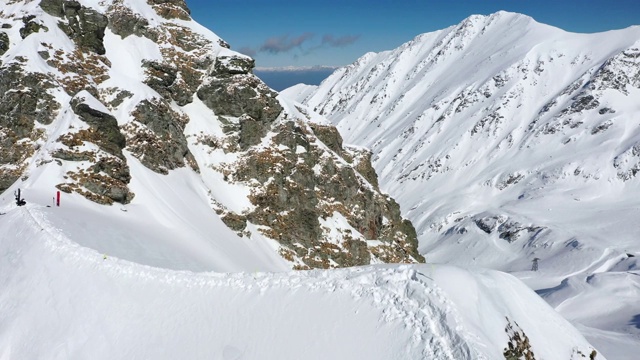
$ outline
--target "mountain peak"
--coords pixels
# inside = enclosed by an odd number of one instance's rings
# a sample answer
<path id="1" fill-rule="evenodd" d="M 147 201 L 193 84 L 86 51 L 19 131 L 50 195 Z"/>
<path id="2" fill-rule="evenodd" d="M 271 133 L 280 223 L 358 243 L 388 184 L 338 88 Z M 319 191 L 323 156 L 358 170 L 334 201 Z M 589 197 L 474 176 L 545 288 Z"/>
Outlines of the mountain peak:
<path id="1" fill-rule="evenodd" d="M 349 143 L 371 148 L 373 166 L 380 175 L 379 184 L 397 198 L 405 214 L 414 222 L 427 262 L 469 264 L 512 272 L 530 280 L 531 261 L 542 258 L 548 273 L 535 280 L 536 289 L 574 289 L 586 286 L 583 280 L 595 272 L 612 271 L 605 276 L 624 277 L 624 268 L 613 265 L 640 251 L 635 215 L 627 209 L 640 208 L 638 188 L 640 169 L 640 111 L 636 99 L 640 98 L 640 32 L 635 28 L 592 34 L 574 34 L 541 24 L 521 14 L 501 12 L 485 16 L 472 16 L 452 27 L 420 36 L 396 49 L 369 55 L 329 76 L 318 88 L 299 91 L 302 102 L 332 120 Z M 560 279 L 575 281 L 574 285 L 552 288 Z M 629 283 L 619 282 L 612 286 L 627 288 Z M 626 320 L 626 312 L 614 315 Z M 632 268 L 637 268 L 636 260 L 630 259 Z"/>

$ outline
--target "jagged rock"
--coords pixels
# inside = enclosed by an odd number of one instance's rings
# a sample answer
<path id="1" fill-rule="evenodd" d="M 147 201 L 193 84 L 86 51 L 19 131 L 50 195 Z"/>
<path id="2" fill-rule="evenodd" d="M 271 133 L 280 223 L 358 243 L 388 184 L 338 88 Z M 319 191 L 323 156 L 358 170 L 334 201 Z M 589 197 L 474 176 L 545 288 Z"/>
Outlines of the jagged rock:
<path id="1" fill-rule="evenodd" d="M 92 166 L 90 168 L 94 173 L 98 173 L 102 172 L 108 175 L 114 179 L 118 180 L 126 184 L 130 183 L 131 177 L 129 168 L 124 161 L 120 161 L 120 159 L 116 159 L 107 157 L 103 157 Z M 119 201 L 114 198 L 114 200 Z"/>
<path id="2" fill-rule="evenodd" d="M 88 160 L 92 163 L 89 167 L 67 172 L 68 183 L 58 184 L 56 188 L 66 192 L 77 192 L 92 201 L 102 204 L 110 204 L 117 202 L 125 204 L 131 201 L 134 195 L 129 189 L 127 184 L 131 181 L 130 171 L 122 151 L 126 143 L 124 135 L 120 131 L 117 121 L 113 116 L 90 106 L 87 101 L 91 95 L 86 92 L 73 97 L 70 103 L 71 108 L 80 119 L 89 125 L 89 129 L 82 129 L 74 133 L 63 134 L 58 141 L 72 149 L 77 145 L 81 145 L 85 142 L 89 142 L 98 146 L 104 153 L 92 151 L 87 152 L 65 151 L 56 151 L 52 156 L 69 161 L 83 161 Z"/>
<path id="3" fill-rule="evenodd" d="M 225 41 L 221 39 L 218 39 L 218 43 L 221 47 L 229 49 L 231 48 L 229 43 L 228 43 Z"/>
<path id="4" fill-rule="evenodd" d="M 503 190 L 512 185 L 516 184 L 522 180 L 525 176 L 524 174 L 514 173 L 512 174 L 507 174 L 509 175 L 505 179 L 501 181 L 496 184 L 496 188 L 500 190 Z"/>
<path id="5" fill-rule="evenodd" d="M 614 158 L 613 165 L 618 171 L 617 175 L 619 179 L 624 181 L 628 181 L 635 177 L 640 171 L 640 143 L 636 143 L 623 152 L 619 155 Z"/>
<path id="6" fill-rule="evenodd" d="M 61 21 L 57 23 L 60 29 L 64 31 L 67 36 L 75 42 L 78 47 L 89 50 L 101 55 L 105 54 L 105 50 L 103 40 L 108 21 L 107 17 L 93 9 L 82 6 L 79 2 L 75 1 L 61 0 L 42 0 L 39 5 L 44 11 L 53 16 L 66 19 L 66 23 Z"/>
<path id="7" fill-rule="evenodd" d="M 20 66 L 14 63 L 6 67 L 0 68 L 0 126 L 10 129 L 17 138 L 27 137 L 33 129 L 35 121 L 46 125 L 51 123 L 60 106 L 51 95 L 46 91 L 54 86 L 46 75 L 35 73 L 25 73 Z"/>
<path id="8" fill-rule="evenodd" d="M 89 152 L 73 151 L 62 149 L 58 149 L 51 154 L 52 157 L 68 161 L 90 161 L 94 159 L 94 155 Z"/>
<path id="9" fill-rule="evenodd" d="M 182 167 L 187 164 L 197 171 L 196 162 L 188 148 L 187 142 L 183 132 L 189 118 L 175 111 L 166 103 L 162 101 L 154 101 L 142 100 L 132 114 L 136 122 L 143 124 L 145 128 L 141 128 L 131 125 L 126 128 L 127 134 L 127 147 L 145 166 L 154 171 L 165 174 L 170 170 Z"/>
<path id="10" fill-rule="evenodd" d="M 155 42 L 158 42 L 158 33 L 150 28 L 148 20 L 143 17 L 139 14 L 133 12 L 130 8 L 123 6 L 121 2 L 114 2 L 109 8 L 106 14 L 108 18 L 108 27 L 114 34 L 118 35 L 123 39 L 131 35 L 135 35 L 141 37 L 145 37 Z"/>
<path id="11" fill-rule="evenodd" d="M 22 19 L 24 26 L 19 30 L 22 40 L 31 34 L 39 32 L 42 28 L 43 30 L 48 31 L 47 27 L 35 21 L 35 15 L 30 15 L 23 18 Z"/>
<path id="12" fill-rule="evenodd" d="M 348 151 L 352 158 L 353 158 L 352 163 L 356 171 L 362 175 L 375 189 L 379 189 L 378 177 L 373 167 L 371 162 L 372 154 L 370 150 L 361 148 L 348 147 Z"/>
<path id="13" fill-rule="evenodd" d="M 171 45 L 161 48 L 162 59 L 143 62 L 146 77 L 144 82 L 167 100 L 174 100 L 178 105 L 183 106 L 192 102 L 195 93 L 202 83 L 206 73 L 211 67 L 216 58 L 211 52 L 212 41 L 182 25 L 171 23 L 158 27 L 146 29 L 139 35 L 149 37 L 154 41 Z M 126 14 L 128 10 L 123 10 L 119 8 L 108 15 L 119 19 L 118 13 L 122 12 Z M 130 14 L 134 17 L 138 15 Z"/>
<path id="14" fill-rule="evenodd" d="M 337 154 L 342 155 L 343 153 L 343 140 L 340 134 L 337 129 L 333 126 L 322 125 L 316 124 L 310 124 L 310 127 L 313 129 L 314 133 L 318 138 L 321 141 L 328 147 Z"/>
<path id="15" fill-rule="evenodd" d="M 501 224 L 498 228 L 499 238 L 503 239 L 510 243 L 518 240 L 522 233 L 526 231 L 528 233 L 537 233 L 544 229 L 543 227 L 529 226 L 525 226 L 517 222 L 513 221 L 508 221 Z"/>
<path id="16" fill-rule="evenodd" d="M 8 36 L 7 33 L 3 32 L 0 32 L 0 56 L 4 55 L 8 50 L 10 46 L 10 41 Z"/>
<path id="17" fill-rule="evenodd" d="M 268 227 L 266 235 L 277 240 L 287 249 L 282 253 L 285 258 L 298 256 L 308 268 L 327 267 L 334 263 L 341 267 L 369 264 L 373 255 L 385 262 L 412 262 L 424 260 L 417 250 L 417 236 L 411 223 L 401 218 L 399 206 L 395 201 L 376 192 L 373 187 L 357 175 L 354 168 L 339 162 L 319 145 L 310 127 L 289 120 L 272 129 L 276 134 L 270 147 L 257 149 L 251 148 L 231 176 L 234 180 L 249 183 L 257 181 L 261 185 L 256 188 L 250 198 L 256 209 L 247 214 L 247 219 L 253 223 Z M 336 212 L 340 213 L 360 235 L 346 233 L 340 246 L 325 241 L 319 218 L 327 219 Z M 379 240 L 381 245 L 370 249 L 364 239 Z"/>
<path id="18" fill-rule="evenodd" d="M 118 88 L 113 88 L 105 90 L 105 93 L 111 95 L 115 94 L 107 104 L 110 108 L 116 108 L 120 106 L 126 99 L 131 98 L 134 94 L 127 90 L 123 90 Z"/>
<path id="19" fill-rule="evenodd" d="M 124 135 L 120 132 L 117 121 L 113 116 L 92 108 L 83 101 L 82 97 L 76 97 L 71 100 L 71 105 L 74 112 L 78 115 L 80 119 L 89 124 L 96 134 L 98 135 L 94 137 L 93 142 L 106 152 L 119 158 L 123 159 L 122 149 L 124 149 L 126 142 Z"/>
<path id="20" fill-rule="evenodd" d="M 205 145 L 204 151 L 226 153 L 203 161 L 207 171 L 221 171 L 224 181 L 237 182 L 251 189 L 250 201 L 254 206 L 234 214 L 222 204 L 214 209 L 225 224 L 242 236 L 258 231 L 280 243 L 283 256 L 290 256 L 298 268 L 355 266 L 378 262 L 424 262 L 417 250 L 417 236 L 412 224 L 401 217 L 398 203 L 377 191 L 377 177 L 371 165 L 371 153 L 363 149 L 344 149 L 339 132 L 332 126 L 311 126 L 299 118 L 303 110 L 285 114 L 278 95 L 253 74 L 254 59 L 219 48 L 230 48 L 229 44 L 182 21 L 165 21 L 156 16 L 145 18 L 130 1 L 118 0 L 96 3 L 68 0 L 38 0 L 43 11 L 55 17 L 59 27 L 77 46 L 71 48 L 43 34 L 33 34 L 43 22 L 34 17 L 25 17 L 23 34 L 36 48 L 6 60 L 18 68 L 14 74 L 0 77 L 0 107 L 0 158 L 19 165 L 13 174 L 0 173 L 0 186 L 5 188 L 29 170 L 40 173 L 38 167 L 52 167 L 55 173 L 65 169 L 56 187 L 62 191 L 77 193 L 98 204 L 129 203 L 134 195 L 129 188 L 131 173 L 123 149 L 152 170 L 163 174 L 180 167 L 199 169 L 188 147 Z M 157 54 L 142 64 L 146 85 L 156 92 L 133 92 L 141 86 L 134 75 L 131 85 L 118 83 L 128 71 L 138 72 L 142 69 L 114 69 L 102 42 L 107 25 L 115 35 L 114 44 L 131 35 L 147 38 L 159 45 Z M 217 115 L 209 121 L 220 121 L 224 134 L 190 133 L 189 145 L 184 133 L 189 117 L 178 108 L 193 101 L 195 94 Z M 191 19 L 184 0 L 146 0 L 159 15 L 168 19 Z M 70 103 L 54 130 L 36 125 L 49 123 L 55 118 L 58 105 L 54 99 L 70 99 Z M 47 75 L 24 74 L 19 67 L 33 60 L 38 61 Z M 0 29 L 0 49 L 12 39 Z M 234 162 L 228 167 L 218 162 L 223 158 Z M 340 222 L 339 236 L 335 234 L 333 222 Z M 99 9 L 108 7 L 103 15 L 89 6 Z M 210 192 L 212 207 L 218 201 Z M 33 156 L 39 146 L 43 146 L 38 157 Z M 42 139 L 56 133 L 57 139 Z M 36 60 L 23 56 L 35 53 Z M 197 123 L 195 129 L 207 124 Z"/>
<path id="21" fill-rule="evenodd" d="M 186 4 L 184 0 L 148 0 L 147 2 L 152 5 L 170 5 L 178 7 L 184 10 L 185 12 L 190 13 L 190 11 Z"/>
<path id="22" fill-rule="evenodd" d="M 143 61 L 143 67 L 147 68 L 147 78 L 145 79 L 145 83 L 165 98 L 171 98 L 171 92 L 169 89 L 171 85 L 173 85 L 177 78 L 177 69 L 173 66 L 155 61 Z"/>
<path id="23" fill-rule="evenodd" d="M 597 112 L 601 115 L 608 114 L 612 114 L 616 112 L 615 110 L 608 107 L 603 107 Z"/>
<path id="24" fill-rule="evenodd" d="M 116 202 L 124 204 L 129 203 L 132 199 L 131 194 L 127 186 L 120 186 L 108 183 L 104 181 L 104 177 L 98 176 L 94 177 L 89 177 L 79 183 L 90 191 L 96 194 L 99 194 Z"/>
<path id="25" fill-rule="evenodd" d="M 257 143 L 265 135 L 271 123 L 276 119 L 283 109 L 276 98 L 277 94 L 270 89 L 265 84 L 252 74 L 226 76 L 222 78 L 212 78 L 198 90 L 197 95 L 203 102 L 219 116 L 237 117 L 241 119 L 237 129 L 240 133 L 239 147 L 244 150 Z"/>
<path id="26" fill-rule="evenodd" d="M 149 3 L 159 15 L 167 19 L 172 19 L 177 18 L 183 20 L 190 20 L 190 11 L 187 6 L 184 0 L 147 0 L 147 3 Z"/>
<path id="27" fill-rule="evenodd" d="M 640 56 L 640 50 L 636 48 L 628 49 L 607 60 L 598 70 L 589 84 L 589 89 L 594 90 L 614 89 L 626 95 L 630 94 L 627 87 L 632 86 L 636 88 L 640 88 L 640 62 L 637 61 Z"/>
<path id="28" fill-rule="evenodd" d="M 568 113 L 570 114 L 573 113 L 580 112 L 597 108 L 599 104 L 598 100 L 592 95 L 587 95 L 576 98 L 572 104 Z"/>
<path id="29" fill-rule="evenodd" d="M 509 341 L 506 348 L 504 349 L 503 354 L 506 360 L 535 360 L 535 356 L 532 350 L 530 341 L 528 337 L 516 322 L 512 322 L 507 316 L 507 324 L 505 328 L 505 332 L 509 337 Z"/>
<path id="30" fill-rule="evenodd" d="M 34 153 L 35 149 L 34 141 L 42 135 L 35 127 L 36 122 L 47 125 L 51 123 L 55 117 L 60 106 L 55 100 L 53 96 L 46 91 L 54 86 L 46 75 L 35 73 L 28 73 L 23 71 L 20 65 L 14 63 L 0 68 L 0 166 L 7 164 L 12 166 L 0 169 L 0 193 L 8 187 L 22 175 L 24 161 Z"/>
<path id="31" fill-rule="evenodd" d="M 241 232 L 245 229 L 247 224 L 247 220 L 245 216 L 240 215 L 230 212 L 221 217 L 221 220 L 231 229 L 237 232 Z"/>
<path id="32" fill-rule="evenodd" d="M 491 216 L 480 218 L 475 219 L 474 221 L 478 228 L 485 232 L 485 233 L 490 234 L 499 226 L 504 223 L 508 219 L 504 216 L 500 215 L 494 215 L 496 216 Z"/>
<path id="33" fill-rule="evenodd" d="M 593 128 L 591 132 L 592 135 L 603 132 L 607 130 L 613 125 L 613 121 L 612 120 L 608 120 L 603 123 Z"/>
<path id="34" fill-rule="evenodd" d="M 215 76 L 221 77 L 226 75 L 245 74 L 249 74 L 255 66 L 255 60 L 247 57 L 237 56 L 218 56 L 214 64 L 214 69 L 213 69 Z"/>

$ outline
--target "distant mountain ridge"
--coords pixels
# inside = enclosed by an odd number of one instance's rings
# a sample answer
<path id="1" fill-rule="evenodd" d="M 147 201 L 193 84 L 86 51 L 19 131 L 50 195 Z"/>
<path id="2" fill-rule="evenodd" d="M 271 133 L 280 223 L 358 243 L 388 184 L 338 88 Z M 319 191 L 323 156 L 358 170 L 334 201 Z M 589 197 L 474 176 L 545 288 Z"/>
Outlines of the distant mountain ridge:
<path id="1" fill-rule="evenodd" d="M 335 122 L 347 142 L 371 148 L 374 154 L 373 161 L 383 188 L 399 198 L 405 212 L 417 225 L 425 254 L 443 237 L 465 238 L 472 235 L 458 232 L 461 228 L 482 230 L 473 224 L 482 222 L 482 217 L 496 215 L 507 206 L 517 213 L 518 204 L 526 204 L 559 190 L 551 185 L 564 182 L 576 187 L 576 194 L 595 188 L 602 182 L 613 182 L 622 191 L 635 192 L 640 161 L 635 149 L 640 143 L 640 132 L 636 127 L 638 106 L 634 99 L 640 89 L 640 26 L 598 34 L 573 34 L 539 23 L 524 15 L 501 12 L 488 16 L 473 16 L 454 27 L 422 35 L 392 51 L 366 54 L 351 65 L 339 69 L 318 87 L 298 86 L 284 92 L 296 98 Z M 485 211 L 496 212 L 477 217 Z M 499 219 L 496 226 L 506 223 Z"/>
<path id="2" fill-rule="evenodd" d="M 270 67 L 255 67 L 254 71 L 263 72 L 283 72 L 288 71 L 292 72 L 305 71 L 316 71 L 320 70 L 325 71 L 331 70 L 331 71 L 335 70 L 340 67 L 336 66 L 315 65 L 313 66 L 292 66 Z"/>
<path id="3" fill-rule="evenodd" d="M 300 85 L 283 91 L 283 95 L 296 99 L 332 120 L 348 143 L 372 149 L 372 163 L 379 176 L 380 188 L 399 200 L 404 215 L 415 223 L 422 253 L 428 262 L 471 264 L 512 272 L 557 305 L 564 304 L 562 313 L 577 322 L 605 346 L 617 349 L 615 337 L 628 339 L 626 355 L 639 349 L 632 318 L 640 309 L 633 299 L 638 295 L 636 282 L 627 273 L 639 275 L 640 229 L 636 226 L 640 207 L 640 85 L 640 26 L 594 34 L 569 33 L 520 14 L 501 12 L 486 16 L 474 15 L 449 28 L 421 35 L 393 50 L 365 54 L 354 63 L 337 70 L 317 87 Z M 609 300 L 598 301 L 622 304 L 620 308 L 592 312 L 588 305 L 595 294 Z M 529 272 L 534 258 L 539 258 L 539 273 L 534 276 Z M 613 331 L 605 342 L 601 330 Z"/>

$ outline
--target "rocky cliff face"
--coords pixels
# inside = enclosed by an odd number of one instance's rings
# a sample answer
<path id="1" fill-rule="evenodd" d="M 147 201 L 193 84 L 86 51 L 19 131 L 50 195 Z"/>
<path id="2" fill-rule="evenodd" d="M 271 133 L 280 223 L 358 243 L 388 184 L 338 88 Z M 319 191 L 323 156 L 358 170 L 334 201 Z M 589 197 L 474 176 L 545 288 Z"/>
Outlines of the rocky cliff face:
<path id="1" fill-rule="evenodd" d="M 336 129 L 326 121 L 310 118 L 306 109 L 284 101 L 253 74 L 254 60 L 229 50 L 229 44 L 193 23 L 183 0 L 119 0 L 96 2 L 58 0 L 14 1 L 0 13 L 0 173 L 0 193 L 44 172 L 61 174 L 54 178 L 57 189 L 102 205 L 137 203 L 133 180 L 148 169 L 157 177 L 179 170 L 197 172 L 209 189 L 212 217 L 220 217 L 239 237 L 258 238 L 277 242 L 276 250 L 297 269 L 341 267 L 382 262 L 419 262 L 424 260 L 417 250 L 416 232 L 410 222 L 401 217 L 398 203 L 378 190 L 377 178 L 366 150 L 344 146 Z M 238 190 L 237 199 L 219 198 L 220 188 Z"/>

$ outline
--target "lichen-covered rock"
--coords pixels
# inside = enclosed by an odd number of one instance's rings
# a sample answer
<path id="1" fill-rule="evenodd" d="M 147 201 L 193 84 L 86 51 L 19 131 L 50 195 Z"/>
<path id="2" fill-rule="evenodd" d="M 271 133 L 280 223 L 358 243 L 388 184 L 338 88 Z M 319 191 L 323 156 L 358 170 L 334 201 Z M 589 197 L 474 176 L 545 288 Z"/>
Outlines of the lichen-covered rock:
<path id="1" fill-rule="evenodd" d="M 106 28 L 108 24 L 108 19 L 105 15 L 100 13 L 93 9 L 82 6 L 79 2 L 75 1 L 61 0 L 42 0 L 40 3 L 41 8 L 49 14 L 67 20 L 58 22 L 60 29 L 82 49 L 86 49 L 101 55 L 105 54 L 105 50 L 103 41 Z"/>
<path id="2" fill-rule="evenodd" d="M 267 132 L 271 124 L 279 115 L 283 109 L 276 98 L 277 94 L 252 74 L 242 74 L 220 77 L 213 77 L 197 91 L 198 98 L 202 101 L 219 116 L 233 117 L 241 119 L 235 130 L 239 131 L 239 139 L 238 144 L 241 150 L 245 150 L 249 147 L 258 143 Z"/>
<path id="3" fill-rule="evenodd" d="M 115 87 L 109 88 L 103 88 L 100 93 L 100 97 L 109 108 L 113 109 L 119 107 L 125 100 L 130 98 L 134 95 L 132 92 Z"/>
<path id="4" fill-rule="evenodd" d="M 340 134 L 337 129 L 333 126 L 314 124 L 313 123 L 309 126 L 313 129 L 314 133 L 318 138 L 321 141 L 330 149 L 337 154 L 342 155 L 343 144 L 343 140 Z"/>
<path id="5" fill-rule="evenodd" d="M 158 32 L 151 28 L 148 20 L 128 7 L 124 5 L 122 0 L 115 0 L 110 6 L 105 15 L 108 17 L 108 27 L 114 34 L 118 35 L 123 39 L 131 35 L 135 35 L 141 37 L 145 37 L 155 42 L 158 42 Z"/>
<path id="6" fill-rule="evenodd" d="M 198 97 L 211 109 L 215 111 L 218 116 L 240 117 L 243 115 L 247 115 L 256 120 L 266 124 L 272 123 L 282 111 L 282 107 L 276 99 L 277 93 L 268 88 L 265 84 L 256 77 L 252 75 L 236 75 L 231 77 L 221 78 L 213 78 L 209 83 L 202 86 L 198 91 Z"/>
<path id="7" fill-rule="evenodd" d="M 160 100 L 151 101 L 143 100 L 132 113 L 135 120 L 124 129 L 127 134 L 127 149 L 148 168 L 159 173 L 166 174 L 171 170 L 187 165 L 198 171 L 197 164 L 190 151 L 184 133 L 184 129 L 188 121 L 187 116 L 172 109 L 167 103 Z"/>
<path id="8" fill-rule="evenodd" d="M 241 231 L 245 230 L 247 224 L 247 220 L 245 216 L 240 215 L 230 212 L 229 212 L 223 216 L 221 216 L 221 220 L 231 229 L 237 232 L 241 232 Z"/>
<path id="9" fill-rule="evenodd" d="M 512 323 L 508 317 L 507 320 L 507 324 L 505 328 L 505 332 L 509 338 L 506 349 L 505 347 L 503 353 L 505 360 L 535 360 L 535 358 L 529 338 L 519 326 L 516 322 Z"/>
<path id="10" fill-rule="evenodd" d="M 66 161 L 82 162 L 74 171 L 68 171 L 65 177 L 67 182 L 56 185 L 59 190 L 67 192 L 76 192 L 97 203 L 110 205 L 116 202 L 125 204 L 131 201 L 135 195 L 127 188 L 131 178 L 130 171 L 122 151 L 125 145 L 125 138 L 120 131 L 116 120 L 113 116 L 89 105 L 97 99 L 90 99 L 91 95 L 87 93 L 83 93 L 71 99 L 70 106 L 79 119 L 88 124 L 88 128 L 83 128 L 74 132 L 69 132 L 58 138 L 58 142 L 68 148 L 59 148 L 50 155 L 55 158 Z M 84 146 L 86 142 L 94 144 L 101 150 L 79 150 L 75 147 Z"/>
<path id="11" fill-rule="evenodd" d="M 166 98 L 171 98 L 171 92 L 170 88 L 177 79 L 178 71 L 176 67 L 169 64 L 163 63 L 156 61 L 144 61 L 142 66 L 146 68 L 147 79 L 146 77 L 145 84 L 146 84 L 157 92 L 162 96 Z"/>
<path id="12" fill-rule="evenodd" d="M 375 189 L 379 190 L 378 178 L 374 168 L 373 167 L 371 161 L 372 156 L 372 152 L 368 149 L 352 147 L 347 147 L 345 153 L 342 157 L 347 157 L 351 158 L 351 162 L 357 172 L 361 174 Z"/>
<path id="13" fill-rule="evenodd" d="M 214 64 L 214 74 L 219 77 L 222 77 L 226 75 L 249 74 L 255 66 L 255 62 L 252 58 L 241 56 L 218 56 Z"/>
<path id="14" fill-rule="evenodd" d="M 187 6 L 184 0 L 147 0 L 147 3 L 149 3 L 159 15 L 167 19 L 172 19 L 177 18 L 183 20 L 190 20 L 190 11 Z"/>
<path id="15" fill-rule="evenodd" d="M 35 127 L 36 123 L 45 124 L 50 124 L 55 117 L 60 106 L 47 90 L 53 87 L 51 79 L 46 75 L 35 73 L 25 72 L 19 64 L 13 63 L 6 66 L 0 67 L 0 193 L 23 175 L 27 160 L 35 151 L 35 141 L 43 135 Z"/>
<path id="16" fill-rule="evenodd" d="M 167 100 L 171 99 L 181 106 L 191 103 L 195 92 L 202 83 L 206 73 L 213 62 L 213 57 L 209 50 L 212 45 L 210 41 L 186 27 L 175 24 L 165 24 L 161 30 L 153 29 L 159 41 L 172 45 L 161 48 L 162 60 L 144 62 L 146 78 L 145 83 L 156 91 Z"/>
<path id="17" fill-rule="evenodd" d="M 128 203 L 134 198 L 134 194 L 130 191 L 126 183 L 120 180 L 104 174 L 94 167 L 87 169 L 81 169 L 77 171 L 67 173 L 67 178 L 72 181 L 55 186 L 62 191 L 70 193 L 77 192 L 90 200 L 103 205 L 110 205 L 116 202 L 124 204 Z M 129 172 L 128 166 L 120 159 L 114 160 L 119 163 L 123 171 Z"/>
<path id="18" fill-rule="evenodd" d="M 263 226 L 265 235 L 276 240 L 283 246 L 281 253 L 285 258 L 298 259 L 298 268 L 322 268 L 352 266 L 369 264 L 373 257 L 385 262 L 419 262 L 425 260 L 417 251 L 417 236 L 411 223 L 401 218 L 399 205 L 391 199 L 378 193 L 353 167 L 341 162 L 336 154 L 327 151 L 307 124 L 301 122 L 287 121 L 270 128 L 274 134 L 268 147 L 250 148 L 237 164 L 229 168 L 236 169 L 227 176 L 234 181 L 240 181 L 254 188 L 250 197 L 255 209 L 245 215 L 248 221 Z M 343 230 L 339 241 L 330 239 L 330 230 L 321 224 L 336 216 L 344 217 L 351 228 Z M 375 246 L 368 245 L 367 240 L 376 240 Z"/>

